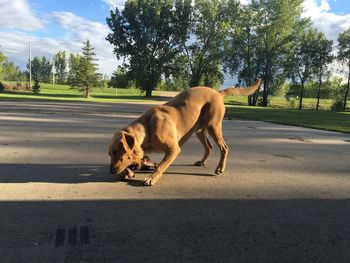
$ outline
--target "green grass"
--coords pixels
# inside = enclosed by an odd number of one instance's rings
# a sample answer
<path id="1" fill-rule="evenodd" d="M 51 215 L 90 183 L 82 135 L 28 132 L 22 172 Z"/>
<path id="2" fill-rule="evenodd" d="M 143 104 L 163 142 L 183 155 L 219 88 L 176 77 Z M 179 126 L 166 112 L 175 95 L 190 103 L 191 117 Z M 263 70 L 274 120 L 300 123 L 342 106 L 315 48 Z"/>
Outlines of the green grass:
<path id="1" fill-rule="evenodd" d="M 234 118 L 256 120 L 289 125 L 305 127 L 326 130 L 350 133 L 350 112 L 342 112 L 320 111 L 305 110 L 299 111 L 299 110 L 275 108 L 253 107 L 227 105 L 226 114 L 228 118 Z"/>
<path id="2" fill-rule="evenodd" d="M 156 96 L 151 98 L 147 98 L 141 94 L 139 90 L 135 89 L 124 89 L 104 88 L 95 88 L 91 90 L 90 97 L 88 99 L 84 97 L 84 93 L 79 91 L 78 89 L 73 89 L 66 85 L 55 85 L 43 83 L 40 84 L 41 88 L 40 93 L 36 95 L 31 91 L 27 92 L 23 91 L 11 91 L 0 93 L 0 98 L 9 99 L 34 99 L 53 100 L 76 101 L 105 102 L 148 102 L 157 100 L 157 91 L 152 93 Z"/>
<path id="3" fill-rule="evenodd" d="M 247 97 L 227 97 L 225 100 L 227 108 L 227 117 L 234 118 L 257 120 L 283 124 L 307 127 L 311 128 L 350 133 L 350 112 L 334 112 L 322 110 L 317 112 L 309 109 L 314 109 L 316 103 L 316 99 L 305 98 L 303 104 L 304 110 L 300 111 L 291 109 L 291 105 L 282 97 L 272 97 L 270 101 L 272 107 L 265 108 L 261 107 L 246 107 L 247 101 Z M 90 99 L 84 98 L 83 93 L 66 85 L 61 85 L 41 84 L 41 94 L 35 95 L 31 92 L 12 92 L 0 93 L 0 99 L 36 99 L 53 100 L 76 101 L 109 102 L 113 103 L 120 102 L 136 102 L 140 103 L 157 101 L 157 91 L 152 92 L 155 96 L 151 98 L 147 98 L 140 94 L 140 91 L 135 89 L 117 89 L 117 96 L 114 88 L 97 88 L 92 90 Z M 329 109 L 332 102 L 331 100 L 321 100 L 321 105 L 320 109 Z"/>
<path id="4" fill-rule="evenodd" d="M 299 101 L 297 100 L 295 101 L 293 105 L 287 101 L 284 97 L 276 96 L 272 96 L 274 97 L 270 97 L 270 102 L 269 106 L 275 108 L 287 108 L 291 109 L 292 108 L 296 109 L 299 105 Z M 240 97 L 225 97 L 225 103 L 229 104 L 246 106 L 248 105 L 246 96 L 242 96 Z M 316 107 L 317 99 L 315 98 L 303 98 L 303 109 L 309 109 L 314 110 Z M 320 99 L 320 103 L 319 108 L 321 110 L 329 110 L 333 102 L 333 100 L 329 99 Z M 350 105 L 350 101 L 349 99 L 347 104 L 348 106 Z"/>

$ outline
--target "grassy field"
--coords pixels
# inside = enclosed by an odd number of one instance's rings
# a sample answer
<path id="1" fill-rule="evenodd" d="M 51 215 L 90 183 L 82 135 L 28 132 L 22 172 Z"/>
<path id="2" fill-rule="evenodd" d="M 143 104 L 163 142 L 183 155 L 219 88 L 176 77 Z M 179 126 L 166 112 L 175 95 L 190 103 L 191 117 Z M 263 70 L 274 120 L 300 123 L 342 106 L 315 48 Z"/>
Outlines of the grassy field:
<path id="1" fill-rule="evenodd" d="M 40 84 L 41 88 L 40 93 L 36 95 L 32 92 L 19 91 L 12 91 L 0 93 L 0 98 L 11 99 L 35 99 L 54 100 L 77 101 L 109 102 L 127 102 L 125 101 L 134 102 L 145 102 L 155 100 L 155 98 L 147 98 L 141 94 L 139 90 L 135 89 L 125 89 L 103 88 L 93 88 L 90 94 L 90 98 L 86 99 L 83 93 L 76 89 L 72 89 L 67 85 L 55 85 L 42 83 Z M 153 94 L 157 96 L 156 90 Z"/>
<path id="2" fill-rule="evenodd" d="M 289 102 L 283 97 L 277 97 L 273 96 L 275 97 L 270 97 L 270 102 L 269 106 L 275 108 L 285 108 L 290 109 L 292 108 L 296 109 L 299 105 L 299 101 L 295 99 L 294 103 Z M 225 102 L 230 104 L 237 105 L 246 106 L 248 105 L 246 96 L 242 96 L 244 97 L 227 97 L 225 98 Z M 303 108 L 312 110 L 316 109 L 317 98 L 303 98 Z M 329 99 L 321 99 L 320 101 L 319 110 L 330 110 L 330 108 L 333 102 L 333 100 Z M 350 101 L 348 101 L 348 106 L 350 106 Z"/>
<path id="3" fill-rule="evenodd" d="M 350 112 L 341 112 L 321 111 L 303 110 L 301 111 L 292 109 L 274 108 L 255 107 L 251 107 L 232 105 L 227 105 L 226 114 L 228 118 L 237 118 L 242 119 L 257 120 L 275 123 L 297 126 L 319 129 L 333 131 L 337 131 L 350 133 Z"/>
<path id="4" fill-rule="evenodd" d="M 320 111 L 313 111 L 316 104 L 316 99 L 305 98 L 303 104 L 304 110 L 300 111 L 299 110 L 291 109 L 291 105 L 282 97 L 272 97 L 270 100 L 271 107 L 266 108 L 260 107 L 247 107 L 247 97 L 227 97 L 225 100 L 227 108 L 227 117 L 244 119 L 257 120 L 296 126 L 308 127 L 312 128 L 350 133 L 350 112 L 338 112 L 324 111 L 329 108 L 332 102 L 331 100 L 321 100 L 320 107 Z M 156 96 L 160 93 L 154 90 L 152 98 L 147 98 L 142 95 L 139 90 L 133 89 L 117 89 L 117 94 L 115 89 L 111 88 L 97 88 L 92 90 L 90 99 L 84 98 L 83 93 L 66 85 L 61 85 L 41 84 L 41 94 L 35 95 L 31 92 L 10 92 L 0 93 L 0 99 L 11 99 L 15 100 L 22 99 L 38 99 L 53 100 L 76 101 L 111 102 L 153 102 L 159 100 Z M 299 104 L 296 100 L 294 108 Z"/>

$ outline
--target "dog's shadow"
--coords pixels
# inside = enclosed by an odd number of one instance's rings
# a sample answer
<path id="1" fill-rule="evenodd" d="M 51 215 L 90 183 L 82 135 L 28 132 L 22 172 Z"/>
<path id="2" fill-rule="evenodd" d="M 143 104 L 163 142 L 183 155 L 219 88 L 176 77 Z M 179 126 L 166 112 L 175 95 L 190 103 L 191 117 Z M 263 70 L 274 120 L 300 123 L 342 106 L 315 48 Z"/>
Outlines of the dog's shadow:
<path id="1" fill-rule="evenodd" d="M 109 174 L 108 165 L 98 164 L 35 164 L 12 164 L 9 163 L 0 165 L 0 183 L 23 183 L 34 182 L 57 183 L 92 183 L 96 182 L 113 183 L 120 181 L 115 177 L 117 176 Z M 144 178 L 152 174 L 155 170 L 151 169 L 144 171 L 136 171 L 136 175 L 141 179 L 132 178 L 124 181 L 133 186 L 142 186 Z M 171 166 L 169 171 L 165 172 L 164 176 L 171 175 L 204 176 L 214 176 L 211 174 L 176 171 L 178 168 L 171 170 Z M 186 165 L 175 165 L 178 166 L 188 166 Z"/>
<path id="2" fill-rule="evenodd" d="M 210 177 L 214 177 L 217 175 L 213 173 L 191 173 L 179 172 L 169 171 L 171 172 L 166 172 L 162 175 L 164 176 L 171 175 L 176 175 L 195 176 Z M 132 178 L 127 178 L 120 181 L 125 182 L 128 184 L 128 185 L 136 187 L 144 187 L 144 180 Z M 135 174 L 140 176 L 144 175 L 144 179 L 145 178 L 150 175 L 154 172 L 153 168 L 152 170 L 148 170 L 144 171 L 143 170 L 139 171 L 136 171 Z M 175 165 L 178 166 L 191 166 L 189 165 Z"/>
<path id="3" fill-rule="evenodd" d="M 0 183 L 23 183 L 34 182 L 57 183 L 65 183 L 69 184 L 101 182 L 112 183 L 116 182 L 116 177 L 109 174 L 108 166 L 103 164 L 17 164 L 8 163 L 0 165 Z"/>

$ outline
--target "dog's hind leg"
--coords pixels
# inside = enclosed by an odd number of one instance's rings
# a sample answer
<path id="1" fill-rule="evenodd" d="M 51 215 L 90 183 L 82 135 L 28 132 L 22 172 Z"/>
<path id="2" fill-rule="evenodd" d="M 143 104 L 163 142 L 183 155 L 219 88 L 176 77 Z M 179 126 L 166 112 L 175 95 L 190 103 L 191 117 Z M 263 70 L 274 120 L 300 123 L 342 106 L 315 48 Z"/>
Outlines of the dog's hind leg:
<path id="1" fill-rule="evenodd" d="M 210 126 L 208 129 L 210 135 L 218 146 L 220 150 L 221 156 L 220 160 L 217 167 L 215 171 L 216 174 L 220 174 L 224 172 L 226 164 L 226 161 L 228 153 L 228 147 L 225 142 L 222 133 L 222 125 L 221 123 L 216 126 Z"/>
<path id="2" fill-rule="evenodd" d="M 207 132 L 206 130 L 202 130 L 198 132 L 197 131 L 196 135 L 199 140 L 202 144 L 204 148 L 204 154 L 201 160 L 194 163 L 195 166 L 204 166 L 213 148 L 213 147 L 208 137 L 207 136 Z"/>

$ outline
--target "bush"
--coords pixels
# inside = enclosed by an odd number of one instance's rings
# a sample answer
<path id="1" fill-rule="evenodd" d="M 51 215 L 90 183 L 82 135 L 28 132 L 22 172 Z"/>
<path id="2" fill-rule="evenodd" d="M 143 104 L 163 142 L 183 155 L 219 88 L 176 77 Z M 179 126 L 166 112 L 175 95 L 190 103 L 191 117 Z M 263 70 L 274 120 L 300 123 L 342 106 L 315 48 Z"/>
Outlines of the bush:
<path id="1" fill-rule="evenodd" d="M 286 94 L 285 97 L 286 100 L 291 107 L 291 108 L 295 108 L 296 107 L 296 103 L 298 100 L 299 99 L 298 96 L 297 96 Z"/>
<path id="2" fill-rule="evenodd" d="M 257 104 L 257 106 L 262 107 L 263 105 L 263 98 L 261 95 L 258 99 Z M 271 99 L 269 95 L 267 101 L 267 106 L 271 106 Z"/>
<path id="3" fill-rule="evenodd" d="M 33 87 L 32 88 L 33 93 L 37 95 L 40 91 L 40 88 L 39 81 L 35 81 L 35 83 Z"/>
<path id="4" fill-rule="evenodd" d="M 1 81 L 0 83 L 0 92 L 4 91 L 5 87 L 5 86 Z"/>
<path id="5" fill-rule="evenodd" d="M 343 110 L 343 101 L 341 100 L 335 100 L 332 105 L 331 108 L 332 111 L 336 111 L 338 112 Z"/>

